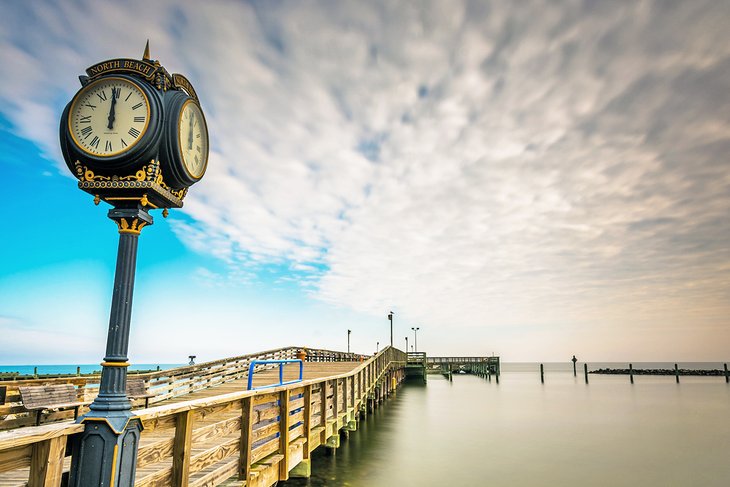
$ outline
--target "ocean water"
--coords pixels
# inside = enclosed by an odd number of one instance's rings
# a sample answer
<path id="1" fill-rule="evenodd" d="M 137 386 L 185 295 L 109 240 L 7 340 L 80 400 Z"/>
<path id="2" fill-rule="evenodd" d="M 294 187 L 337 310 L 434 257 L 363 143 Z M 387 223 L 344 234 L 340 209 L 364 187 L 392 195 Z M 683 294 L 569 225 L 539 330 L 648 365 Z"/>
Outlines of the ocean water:
<path id="1" fill-rule="evenodd" d="M 0 373 L 18 373 L 21 375 L 32 375 L 36 366 L 39 375 L 55 375 L 76 374 L 77 367 L 80 367 L 80 374 L 90 374 L 96 371 L 100 371 L 102 367 L 98 364 L 62 364 L 58 365 L 0 365 Z M 163 370 L 176 367 L 179 367 L 185 364 L 132 364 L 128 370 L 156 370 L 158 366 Z"/>
<path id="2" fill-rule="evenodd" d="M 682 377 L 678 385 L 673 376 L 636 376 L 633 386 L 626 376 L 590 375 L 586 385 L 581 371 L 573 378 L 572 363 L 546 367 L 545 384 L 540 383 L 539 364 L 505 364 L 499 384 L 476 376 L 455 374 L 451 382 L 438 375 L 429 375 L 427 386 L 407 383 L 393 399 L 367 417 L 332 456 L 320 448 L 313 455 L 311 479 L 295 479 L 280 485 L 369 487 L 408 486 L 581 487 L 730 487 L 730 387 L 722 377 Z M 647 368 L 672 368 L 673 364 L 642 364 Z M 696 368 L 723 368 L 721 364 L 699 364 Z M 603 366 L 625 367 L 621 364 L 599 364 Z"/>

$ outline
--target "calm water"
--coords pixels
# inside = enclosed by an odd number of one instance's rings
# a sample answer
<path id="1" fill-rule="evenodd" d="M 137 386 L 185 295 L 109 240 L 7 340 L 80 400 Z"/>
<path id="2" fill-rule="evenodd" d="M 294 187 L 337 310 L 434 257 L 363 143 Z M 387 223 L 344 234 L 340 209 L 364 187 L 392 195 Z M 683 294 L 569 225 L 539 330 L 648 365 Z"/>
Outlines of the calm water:
<path id="1" fill-rule="evenodd" d="M 77 365 L 71 364 L 61 364 L 57 365 L 37 365 L 38 375 L 57 374 L 76 374 Z M 33 375 L 35 365 L 0 365 L 0 373 L 12 373 L 16 372 L 22 375 Z M 132 364 L 128 370 L 155 370 L 158 366 L 163 370 L 187 364 Z M 98 364 L 79 364 L 81 374 L 90 374 L 96 371 L 100 371 L 102 367 Z"/>
<path id="2" fill-rule="evenodd" d="M 334 456 L 328 456 L 320 448 L 313 456 L 313 478 L 292 480 L 285 485 L 372 487 L 385 486 L 510 486 L 613 487 L 730 486 L 730 388 L 721 377 L 682 377 L 678 386 L 672 377 L 637 376 L 633 387 L 626 376 L 590 376 L 590 385 L 586 385 L 581 374 L 573 378 L 571 364 L 546 368 L 546 384 L 541 385 L 536 364 L 505 366 L 499 385 L 471 375 L 455 375 L 452 383 L 432 374 L 426 386 L 406 384 L 386 405 L 360 423 L 359 430 L 344 440 Z M 706 364 L 700 368 L 722 368 L 722 364 Z M 651 364 L 666 369 L 674 364 Z"/>

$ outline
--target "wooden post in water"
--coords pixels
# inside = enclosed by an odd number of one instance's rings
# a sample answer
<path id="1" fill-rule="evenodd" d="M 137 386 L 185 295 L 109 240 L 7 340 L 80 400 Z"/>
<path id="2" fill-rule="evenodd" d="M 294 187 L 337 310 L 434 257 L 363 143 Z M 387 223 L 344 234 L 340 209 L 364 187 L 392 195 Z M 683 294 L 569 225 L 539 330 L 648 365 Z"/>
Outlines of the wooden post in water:
<path id="1" fill-rule="evenodd" d="M 675 371 L 675 375 L 676 383 L 678 383 L 680 382 L 679 377 L 678 363 L 677 365 L 675 362 L 674 367 Z"/>
<path id="2" fill-rule="evenodd" d="M 542 362 L 540 365 L 540 373 L 541 383 L 545 384 L 544 383 L 544 368 Z"/>
<path id="3" fill-rule="evenodd" d="M 630 383 L 633 384 L 634 384 L 633 369 L 633 367 L 631 363 L 630 362 L 629 367 Z"/>
<path id="4" fill-rule="evenodd" d="M 587 384 L 589 383 L 588 374 L 588 370 L 587 363 L 584 363 L 584 369 L 585 383 Z"/>
<path id="5" fill-rule="evenodd" d="M 726 362 L 724 365 L 725 380 L 727 384 L 728 383 L 730 382 L 730 377 L 728 374 L 728 367 Z"/>

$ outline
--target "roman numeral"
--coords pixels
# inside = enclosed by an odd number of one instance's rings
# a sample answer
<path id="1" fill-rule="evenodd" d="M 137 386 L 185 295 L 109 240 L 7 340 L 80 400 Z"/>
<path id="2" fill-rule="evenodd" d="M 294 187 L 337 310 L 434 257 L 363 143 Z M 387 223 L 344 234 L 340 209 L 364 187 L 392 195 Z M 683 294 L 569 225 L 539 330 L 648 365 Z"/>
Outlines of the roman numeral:
<path id="1" fill-rule="evenodd" d="M 133 137 L 136 138 L 140 135 L 140 131 L 133 127 L 131 128 L 130 128 L 128 133 Z"/>
<path id="2" fill-rule="evenodd" d="M 201 152 L 201 148 L 200 146 L 196 146 L 197 153 L 198 152 L 200 153 Z"/>
<path id="3" fill-rule="evenodd" d="M 133 110 L 135 110 L 143 106 L 143 104 L 144 103 L 140 102 L 139 103 L 133 106 L 132 107 Z"/>
<path id="4" fill-rule="evenodd" d="M 130 91 L 128 95 L 125 99 L 125 102 L 128 101 L 128 100 L 130 97 L 132 93 L 132 91 Z"/>
<path id="5" fill-rule="evenodd" d="M 96 93 L 96 94 L 100 99 L 100 101 L 106 101 L 107 99 L 107 98 L 104 91 L 99 92 L 101 93 Z"/>
<path id="6" fill-rule="evenodd" d="M 94 105 L 92 105 L 88 103 L 87 103 L 83 105 L 89 107 L 93 110 L 97 107 Z"/>
<path id="7" fill-rule="evenodd" d="M 197 138 L 200 138 L 201 136 L 201 134 L 199 133 L 198 134 L 197 133 L 195 137 Z"/>
<path id="8" fill-rule="evenodd" d="M 134 118 L 134 122 L 143 122 L 145 121 L 145 117 L 143 116 L 135 116 Z"/>
<path id="9" fill-rule="evenodd" d="M 196 164 L 196 166 L 199 162 L 198 156 L 196 155 L 195 154 L 194 160 Z"/>
<path id="10" fill-rule="evenodd" d="M 112 87 L 112 98 L 114 98 L 118 99 L 120 95 L 121 88 L 116 88 Z"/>
<path id="11" fill-rule="evenodd" d="M 80 123 L 90 123 L 91 121 L 91 116 L 81 116 L 80 121 Z"/>
<path id="12" fill-rule="evenodd" d="M 123 140 L 125 139 L 120 139 L 121 141 L 122 148 L 126 147 L 129 145 Z"/>
<path id="13" fill-rule="evenodd" d="M 90 147 L 91 146 L 98 149 L 99 144 L 100 140 L 98 136 L 94 136 L 94 137 L 90 143 Z"/>
<path id="14" fill-rule="evenodd" d="M 92 129 L 90 126 L 86 126 L 88 127 L 84 127 L 81 131 L 81 134 L 85 136 L 84 138 L 88 138 L 92 131 Z"/>
<path id="15" fill-rule="evenodd" d="M 105 151 L 109 152 L 113 151 L 111 142 L 107 140 L 105 144 Z"/>

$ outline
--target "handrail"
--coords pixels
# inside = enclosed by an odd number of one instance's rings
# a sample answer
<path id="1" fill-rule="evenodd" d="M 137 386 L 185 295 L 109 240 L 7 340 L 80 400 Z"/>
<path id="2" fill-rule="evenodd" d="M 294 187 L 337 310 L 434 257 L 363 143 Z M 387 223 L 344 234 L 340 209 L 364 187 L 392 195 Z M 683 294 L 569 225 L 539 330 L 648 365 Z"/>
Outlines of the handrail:
<path id="1" fill-rule="evenodd" d="M 277 467 L 275 462 L 263 461 L 269 455 L 278 455 L 284 470 L 291 469 L 298 460 L 296 451 L 301 450 L 301 441 L 305 442 L 307 453 L 333 438 L 339 438 L 338 430 L 347 427 L 368 402 L 391 392 L 397 382 L 403 381 L 406 353 L 387 347 L 350 370 L 333 375 L 305 380 L 295 385 L 276 385 L 264 390 L 240 390 L 215 396 L 156 406 L 134 411 L 144 425 L 143 438 L 153 432 L 156 437 L 139 448 L 136 484 L 141 487 L 165 481 L 170 485 L 180 485 L 179 478 L 197 475 L 195 485 L 216 485 L 224 481 L 226 476 L 238 474 L 240 479 L 245 480 Z M 5 474 L 39 480 L 42 469 L 49 479 L 61 478 L 64 468 L 65 446 L 68 440 L 78 434 L 83 425 L 71 423 L 58 423 L 0 433 L 0 479 Z M 203 469 L 216 463 L 217 471 L 202 475 Z M 212 419 L 214 414 L 219 414 L 213 424 L 205 425 L 197 422 Z M 174 437 L 189 437 L 189 442 L 174 442 Z M 272 481 L 286 478 L 286 473 L 271 476 Z M 240 436 L 231 440 L 230 433 L 236 433 Z M 234 444 L 239 446 L 241 453 L 233 448 Z M 46 485 L 57 485 L 49 481 Z"/>
<path id="2" fill-rule="evenodd" d="M 256 387 L 255 389 L 260 389 L 297 383 L 302 381 L 303 377 L 303 361 L 299 359 L 286 359 L 284 360 L 254 360 L 250 363 L 248 375 L 247 390 L 252 390 L 252 383 L 256 365 L 273 364 L 279 364 L 279 383 Z M 283 366 L 288 363 L 299 363 L 299 378 L 295 380 L 284 382 L 283 379 Z"/>

